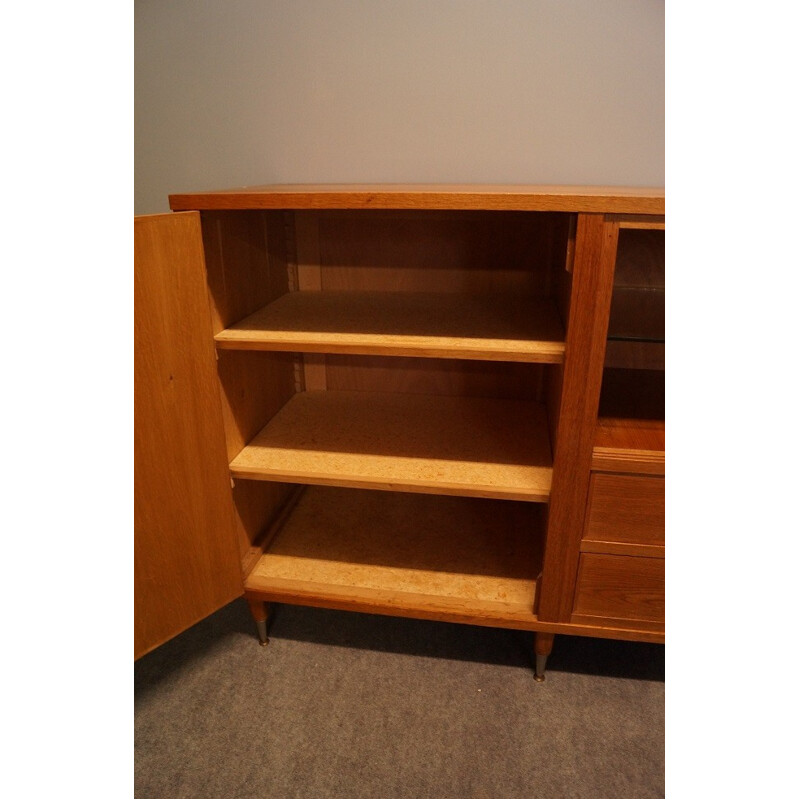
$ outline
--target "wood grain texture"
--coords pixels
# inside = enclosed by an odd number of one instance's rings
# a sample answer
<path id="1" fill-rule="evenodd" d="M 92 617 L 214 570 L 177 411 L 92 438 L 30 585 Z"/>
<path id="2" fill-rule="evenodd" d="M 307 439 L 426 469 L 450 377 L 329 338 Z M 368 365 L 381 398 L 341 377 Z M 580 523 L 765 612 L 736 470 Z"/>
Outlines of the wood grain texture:
<path id="1" fill-rule="evenodd" d="M 279 212 L 252 212 L 203 212 L 201 217 L 209 294 L 211 298 L 213 332 L 217 333 L 259 309 L 288 291 L 288 279 L 285 222 Z"/>
<path id="2" fill-rule="evenodd" d="M 546 406 L 551 446 L 554 453 L 558 445 L 559 419 L 561 404 L 564 370 L 561 364 L 547 369 L 544 378 L 544 393 L 543 398 Z"/>
<path id="3" fill-rule="evenodd" d="M 510 293 L 554 302 L 561 313 L 560 355 L 552 362 L 512 362 L 484 341 L 475 350 L 409 348 L 407 341 L 360 350 L 365 342 L 347 342 L 341 351 L 334 339 L 351 334 L 396 337 L 397 328 L 376 332 L 374 321 L 392 316 L 371 308 L 372 322 L 353 332 L 341 327 L 358 323 L 358 314 L 334 307 L 326 324 L 307 325 L 295 315 L 277 331 L 291 336 L 322 335 L 322 340 L 266 346 L 284 353 L 235 352 L 218 343 L 230 458 L 252 462 L 237 475 L 234 491 L 248 567 L 254 563 L 259 533 L 273 533 L 295 514 L 281 503 L 292 489 L 282 481 L 385 489 L 391 492 L 365 492 L 380 508 L 400 497 L 423 502 L 489 503 L 496 501 L 430 496 L 434 494 L 544 500 L 543 475 L 552 483 L 550 508 L 533 503 L 500 502 L 547 515 L 548 551 L 534 597 L 510 609 L 506 598 L 469 596 L 469 589 L 428 591 L 447 570 L 405 567 L 404 585 L 358 587 L 351 570 L 373 569 L 351 557 L 316 560 L 320 575 L 271 576 L 268 588 L 248 587 L 249 598 L 542 631 L 652 641 L 664 640 L 660 621 L 630 617 L 630 609 L 572 609 L 578 565 L 593 557 L 660 562 L 656 559 L 579 552 L 596 546 L 653 556 L 660 545 L 581 539 L 590 463 L 638 464 L 643 472 L 658 460 L 652 449 L 598 445 L 596 416 L 604 343 L 599 333 L 608 321 L 607 279 L 618 232 L 662 235 L 663 191 L 568 187 L 430 187 L 300 186 L 183 196 L 192 205 L 201 197 L 218 224 L 207 244 L 220 253 L 209 284 L 230 282 L 213 329 L 219 334 L 223 317 L 230 328 L 292 291 L 391 293 L 435 293 L 449 297 Z M 556 465 L 532 463 L 529 456 L 552 438 Z M 515 399 L 487 411 L 473 401 L 484 396 Z M 454 543 L 454 520 L 443 520 L 439 540 Z M 326 398 L 313 413 L 299 408 L 314 394 Z M 619 414 L 612 418 L 621 430 L 640 430 Z M 475 335 L 473 323 L 449 338 L 463 340 Z M 347 394 L 359 397 L 338 408 L 331 398 Z M 568 222 L 578 216 L 577 232 L 571 248 Z M 306 490 L 361 494 L 359 488 Z M 268 274 L 272 264 L 280 266 L 280 285 Z M 330 544 L 342 547 L 353 524 Z M 290 399 L 294 390 L 324 388 L 328 392 L 307 392 Z M 537 401 L 548 401 L 548 423 Z M 533 495 L 529 469 L 538 469 Z M 442 321 L 430 309 L 419 317 Z M 396 318 L 408 326 L 411 316 L 398 313 Z M 348 573 L 346 585 L 331 575 Z M 275 361 L 255 367 L 262 356 Z M 614 219 L 589 212 L 616 213 Z"/>
<path id="4" fill-rule="evenodd" d="M 169 198 L 171 210 L 230 209 L 435 209 L 549 211 L 663 215 L 665 211 L 664 192 L 662 188 L 540 185 L 450 184 L 308 184 L 303 185 L 265 185 L 196 193 L 172 194 Z"/>
<path id="5" fill-rule="evenodd" d="M 535 637 L 534 642 L 534 651 L 535 655 L 544 656 L 549 656 L 552 652 L 554 641 L 554 634 L 550 633 L 538 632 Z"/>
<path id="6" fill-rule="evenodd" d="M 258 535 L 253 537 L 251 545 L 244 552 L 242 558 L 242 574 L 246 579 L 282 527 L 306 489 L 303 485 L 290 485 L 288 492 L 283 495 L 284 501 L 282 505 L 274 504 L 270 510 L 278 509 L 276 513 L 272 514 L 269 524 L 261 529 Z M 251 481 L 239 480 L 235 482 L 236 488 L 249 487 L 255 487 L 281 489 L 285 487 L 285 484 L 273 483 L 262 481 Z"/>
<path id="7" fill-rule="evenodd" d="M 265 621 L 269 618 L 269 604 L 259 600 L 248 599 L 248 604 L 250 612 L 254 621 L 258 622 Z"/>
<path id="8" fill-rule="evenodd" d="M 319 252 L 323 291 L 428 292 L 462 294 L 517 294 L 521 296 L 552 297 L 553 273 L 559 260 L 563 266 L 567 247 L 568 215 L 554 214 L 418 211 L 328 211 L 319 213 Z"/>
<path id="9" fill-rule="evenodd" d="M 539 619 L 549 621 L 568 621 L 572 612 L 572 604 L 588 490 L 589 478 L 600 391 L 618 231 L 614 223 L 607 222 L 603 216 L 581 214 L 578 221 L 561 399 L 558 417 L 558 436 L 554 453 L 553 474 L 539 610 Z"/>
<path id="10" fill-rule="evenodd" d="M 539 508 L 531 504 L 399 493 L 390 494 L 326 487 L 309 487 L 305 492 L 267 551 L 247 578 L 247 592 L 280 592 L 284 599 L 294 590 L 302 600 L 309 592 L 320 599 L 350 599 L 380 607 L 436 610 L 451 617 L 465 614 L 524 621 L 532 618 L 537 577 L 541 568 L 541 528 Z"/>
<path id="11" fill-rule="evenodd" d="M 565 331 L 569 320 L 572 289 L 572 273 L 574 268 L 575 248 L 577 233 L 577 215 L 568 215 L 567 226 L 568 238 L 566 251 L 563 263 L 556 262 L 554 272 L 554 290 L 553 295 L 563 327 Z M 554 451 L 557 447 L 559 422 L 564 374 L 563 365 L 558 365 L 548 370 L 545 376 L 545 393 L 550 431 L 551 445 Z"/>
<path id="12" fill-rule="evenodd" d="M 587 634 L 592 636 L 610 638 L 620 638 L 638 641 L 646 641 L 658 643 L 665 643 L 665 623 L 659 620 L 653 621 L 647 620 L 606 617 L 584 614 L 572 614 L 571 621 L 577 626 L 582 626 L 594 633 Z M 619 629 L 632 628 L 639 636 L 606 636 L 601 631 L 607 630 L 608 627 Z"/>
<path id="13" fill-rule="evenodd" d="M 436 598 L 429 595 L 418 598 L 404 597 L 402 601 L 390 593 L 381 594 L 382 590 L 373 590 L 379 597 L 378 603 L 374 594 L 368 597 L 355 596 L 351 593 L 342 592 L 340 587 L 333 586 L 328 594 L 318 583 L 301 585 L 293 581 L 279 587 L 275 578 L 267 590 L 251 589 L 246 591 L 246 596 L 251 599 L 347 611 L 371 613 L 391 616 L 442 621 L 528 631 L 537 631 L 620 640 L 663 643 L 665 639 L 663 625 L 636 620 L 614 619 L 586 616 L 581 620 L 579 615 L 573 615 L 573 621 L 562 623 L 545 622 L 537 618 L 535 614 L 510 616 L 502 610 L 487 614 L 485 607 L 478 612 L 472 612 L 468 606 L 454 610 L 451 601 L 440 606 L 436 604 Z"/>
<path id="14" fill-rule="evenodd" d="M 614 282 L 615 288 L 665 289 L 665 231 L 641 230 L 621 230 L 619 236 Z"/>
<path id="15" fill-rule="evenodd" d="M 295 393 L 294 359 L 290 353 L 254 353 L 234 351 L 220 351 L 218 355 L 217 367 L 222 391 L 223 416 L 225 424 L 228 457 L 231 461 L 245 446 L 289 400 Z"/>
<path id="16" fill-rule="evenodd" d="M 580 553 L 590 552 L 615 555 L 665 559 L 665 547 L 662 545 L 651 545 L 632 543 L 606 542 L 602 541 L 582 540 L 580 547 Z"/>
<path id="17" fill-rule="evenodd" d="M 299 291 L 320 291 L 322 287 L 321 272 L 318 213 L 313 212 L 294 212 L 295 248 Z"/>
<path id="18" fill-rule="evenodd" d="M 645 476 L 593 473 L 591 479 L 588 507 L 582 544 L 592 541 L 596 546 L 611 543 L 659 546 L 663 552 L 665 516 L 665 485 L 664 478 Z"/>
<path id="19" fill-rule="evenodd" d="M 628 366 L 642 368 L 648 358 L 660 357 L 660 365 L 644 367 L 663 369 L 665 330 L 665 236 L 663 231 L 643 230 L 620 230 L 608 335 L 610 339 L 628 340 L 623 343 L 609 343 L 606 360 L 606 366 Z M 626 348 L 630 350 L 634 363 L 629 364 L 621 363 Z"/>
<path id="20" fill-rule="evenodd" d="M 431 359 L 399 357 L 330 355 L 326 357 L 327 373 L 327 388 L 331 390 L 404 393 L 434 395 L 543 401 L 543 373 L 554 368 L 546 365 L 506 362 L 453 359 Z"/>
<path id="21" fill-rule="evenodd" d="M 230 464 L 232 474 L 243 478 L 456 495 L 542 501 L 549 497 L 552 468 L 544 407 L 533 402 L 372 392 L 326 391 L 297 394 Z"/>
<path id="22" fill-rule="evenodd" d="M 662 475 L 665 473 L 665 426 L 662 420 L 645 420 L 605 418 L 598 419 L 592 455 L 592 470 Z"/>
<path id="23" fill-rule="evenodd" d="M 641 230 L 665 230 L 665 217 L 662 215 L 645 215 L 627 214 L 625 215 L 615 215 L 614 219 L 618 222 L 620 230 L 626 229 Z"/>
<path id="24" fill-rule="evenodd" d="M 664 371 L 665 365 L 665 343 L 651 342 L 625 341 L 608 339 L 606 347 L 604 366 L 609 369 L 620 369 Z"/>
<path id="25" fill-rule="evenodd" d="M 316 297 L 321 290 L 322 286 L 319 239 L 319 224 L 317 212 L 296 211 L 294 215 L 295 247 L 297 278 L 297 292 L 292 292 L 288 297 Z M 264 347 L 262 338 L 257 346 L 248 349 L 275 349 L 292 350 L 305 353 L 303 357 L 303 390 L 326 390 L 326 371 L 324 355 L 312 355 L 328 352 L 323 348 L 306 348 L 294 346 L 299 342 L 282 342 L 289 346 Z M 259 325 L 265 321 L 258 316 L 265 313 L 269 309 L 275 309 L 276 303 L 270 305 L 248 318 L 243 324 L 254 321 Z M 287 315 L 289 325 L 301 324 L 299 310 L 294 308 Z M 218 346 L 224 346 L 225 332 L 222 332 L 222 340 L 218 339 Z M 247 337 L 247 344 L 254 344 L 252 337 Z M 235 337 L 238 344 L 243 343 L 242 337 Z M 278 300 L 279 311 L 284 308 Z M 266 324 L 271 325 L 273 321 L 267 319 Z M 234 326 L 234 330 L 238 330 L 240 326 Z"/>
<path id="26" fill-rule="evenodd" d="M 135 654 L 137 658 L 242 594 L 242 588 L 217 383 L 198 214 L 145 216 L 135 220 L 135 509 Z"/>
<path id="27" fill-rule="evenodd" d="M 287 353 L 255 353 L 224 351 L 218 353 L 217 370 L 221 391 L 222 407 L 228 462 L 238 455 L 246 445 L 288 401 L 295 393 L 294 355 Z M 242 558 L 288 498 L 293 487 L 283 484 L 260 485 L 247 482 L 237 482 L 233 489 L 233 496 L 236 513 L 236 528 Z"/>
<path id="28" fill-rule="evenodd" d="M 303 365 L 303 390 L 325 390 L 327 387 L 327 359 L 325 353 L 307 353 L 303 355 L 302 361 Z"/>
<path id="29" fill-rule="evenodd" d="M 242 574 L 246 574 L 246 563 L 252 551 L 283 507 L 287 503 L 296 487 L 294 485 L 272 482 L 257 481 L 229 480 L 229 485 L 233 482 L 232 493 L 236 516 L 237 538 L 243 563 Z"/>
<path id="30" fill-rule="evenodd" d="M 580 559 L 580 568 L 575 599 L 574 614 L 580 616 L 584 622 L 587 616 L 646 621 L 664 626 L 664 560 L 652 558 L 637 558 L 624 556 L 584 553 Z"/>
<path id="31" fill-rule="evenodd" d="M 342 353 L 515 361 L 535 363 L 558 363 L 563 360 L 564 334 L 558 312 L 551 301 L 508 295 L 471 295 L 387 292 L 325 292 L 301 291 L 288 294 L 236 324 L 217 334 L 215 338 L 219 348 L 297 351 L 315 353 Z"/>

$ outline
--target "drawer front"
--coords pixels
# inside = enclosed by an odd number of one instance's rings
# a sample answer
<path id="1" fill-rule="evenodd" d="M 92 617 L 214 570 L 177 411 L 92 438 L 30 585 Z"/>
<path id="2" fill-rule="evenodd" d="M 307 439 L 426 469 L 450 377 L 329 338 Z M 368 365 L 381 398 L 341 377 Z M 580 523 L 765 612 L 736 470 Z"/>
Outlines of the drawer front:
<path id="1" fill-rule="evenodd" d="M 639 545 L 660 548 L 664 547 L 664 525 L 665 509 L 664 478 L 660 477 L 623 475 L 594 472 L 591 478 L 588 510 L 583 537 L 584 543 L 597 543 L 591 549 L 596 552 L 603 552 L 602 543 L 614 543 L 624 545 Z"/>
<path id="2" fill-rule="evenodd" d="M 573 616 L 587 616 L 621 620 L 636 620 L 664 624 L 665 564 L 663 559 L 588 553 L 582 553 L 580 559 L 579 570 Z"/>

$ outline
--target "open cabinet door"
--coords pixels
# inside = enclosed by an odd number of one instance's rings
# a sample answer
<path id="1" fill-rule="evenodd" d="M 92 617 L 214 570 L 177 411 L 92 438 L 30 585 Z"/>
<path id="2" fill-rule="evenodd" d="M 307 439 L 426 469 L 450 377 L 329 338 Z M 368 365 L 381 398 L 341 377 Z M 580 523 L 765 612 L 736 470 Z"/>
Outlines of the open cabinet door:
<path id="1" fill-rule="evenodd" d="M 211 327 L 199 213 L 184 213 L 135 217 L 135 659 L 146 653 L 244 593 L 238 551 Z"/>

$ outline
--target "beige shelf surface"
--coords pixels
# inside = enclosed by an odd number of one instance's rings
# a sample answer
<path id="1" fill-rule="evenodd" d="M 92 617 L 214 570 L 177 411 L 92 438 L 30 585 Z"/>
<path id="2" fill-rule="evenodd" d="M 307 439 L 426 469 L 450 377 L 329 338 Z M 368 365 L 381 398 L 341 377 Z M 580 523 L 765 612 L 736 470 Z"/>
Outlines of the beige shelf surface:
<path id="1" fill-rule="evenodd" d="M 289 293 L 240 322 L 221 332 L 215 337 L 219 348 L 455 358 L 515 361 L 537 363 L 562 363 L 564 354 L 564 331 L 552 301 L 503 295 L 475 295 L 409 292 L 328 292 L 302 291 Z"/>
<path id="2" fill-rule="evenodd" d="M 552 463 L 546 415 L 542 404 L 526 401 L 347 391 L 313 391 L 296 394 L 230 464 L 233 477 L 428 493 L 541 501 L 549 498 L 552 475 Z"/>
<path id="3" fill-rule="evenodd" d="M 539 508 L 528 504 L 470 498 L 438 497 L 417 494 L 376 492 L 328 487 L 309 487 L 248 577 L 244 589 L 283 600 L 333 607 L 402 612 L 424 617 L 523 626 L 534 619 L 536 581 L 541 569 L 541 536 Z"/>

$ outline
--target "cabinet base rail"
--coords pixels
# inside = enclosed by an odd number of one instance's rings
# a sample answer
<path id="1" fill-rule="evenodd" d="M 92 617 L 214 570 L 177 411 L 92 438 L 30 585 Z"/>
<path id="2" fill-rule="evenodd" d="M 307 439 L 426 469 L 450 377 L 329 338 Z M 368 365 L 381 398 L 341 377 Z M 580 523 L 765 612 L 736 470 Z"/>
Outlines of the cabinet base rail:
<path id="1" fill-rule="evenodd" d="M 551 635 L 550 648 L 546 653 L 543 637 L 541 655 L 548 656 L 552 647 L 552 635 L 560 634 L 664 644 L 666 634 L 662 631 L 645 630 L 615 626 L 605 626 L 595 623 L 590 625 L 566 622 L 552 622 L 539 620 L 533 613 L 526 621 L 484 618 L 465 613 L 462 617 L 451 613 L 443 614 L 433 610 L 429 612 L 416 608 L 410 609 L 399 606 L 379 606 L 357 601 L 305 596 L 299 598 L 278 592 L 252 591 L 248 590 L 245 596 L 254 619 L 258 623 L 257 613 L 264 613 L 264 622 L 268 620 L 271 603 L 313 607 L 352 612 L 367 613 L 415 619 L 450 622 L 533 632 L 543 636 Z M 263 612 L 253 611 L 260 606 L 264 608 Z"/>

